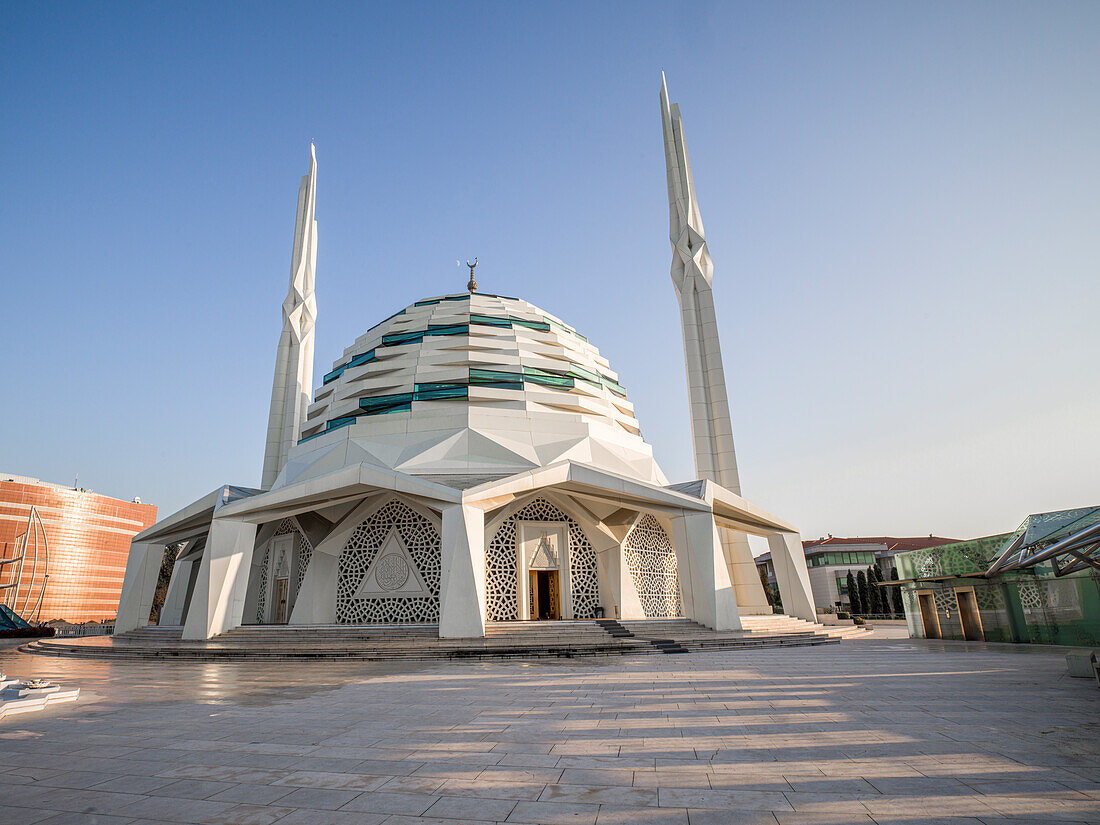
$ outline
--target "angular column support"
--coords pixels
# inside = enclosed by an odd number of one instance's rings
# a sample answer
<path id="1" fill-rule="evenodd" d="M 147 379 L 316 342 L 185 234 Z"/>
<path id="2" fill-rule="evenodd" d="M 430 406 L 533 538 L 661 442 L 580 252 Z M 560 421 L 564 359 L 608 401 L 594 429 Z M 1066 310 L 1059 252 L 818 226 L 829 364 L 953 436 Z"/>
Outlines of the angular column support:
<path id="1" fill-rule="evenodd" d="M 212 522 L 206 545 L 203 550 L 198 578 L 184 627 L 183 638 L 190 640 L 207 639 L 242 625 L 249 571 L 256 538 L 257 526 L 248 522 L 215 517 Z"/>
<path id="2" fill-rule="evenodd" d="M 799 533 L 781 532 L 768 535 L 769 547 L 785 614 L 816 623 L 816 607 L 812 591 L 802 544 Z"/>
<path id="3" fill-rule="evenodd" d="M 718 526 L 710 512 L 685 512 L 682 516 L 672 517 L 671 522 L 685 616 L 715 630 L 742 630 L 735 591 L 731 581 Z"/>
<path id="4" fill-rule="evenodd" d="M 336 589 L 340 556 L 324 551 L 319 552 L 315 549 L 312 555 L 303 581 L 293 607 L 289 621 L 290 625 L 324 625 L 336 623 Z"/>
<path id="5" fill-rule="evenodd" d="M 739 615 L 771 615 L 772 609 L 767 600 L 747 534 L 720 526 L 719 531 L 738 605 Z"/>
<path id="6" fill-rule="evenodd" d="M 166 546 L 159 543 L 132 543 L 127 560 L 115 627 L 115 634 L 127 632 L 148 625 L 158 578 Z"/>
<path id="7" fill-rule="evenodd" d="M 486 605 L 484 511 L 470 505 L 450 504 L 442 507 L 442 557 L 439 637 L 444 638 L 467 638 L 484 637 L 487 614 Z"/>
<path id="8" fill-rule="evenodd" d="M 187 590 L 193 565 L 199 562 L 197 558 L 177 560 L 173 566 L 172 574 L 160 615 L 159 625 L 168 626 L 182 625 L 186 602 Z"/>

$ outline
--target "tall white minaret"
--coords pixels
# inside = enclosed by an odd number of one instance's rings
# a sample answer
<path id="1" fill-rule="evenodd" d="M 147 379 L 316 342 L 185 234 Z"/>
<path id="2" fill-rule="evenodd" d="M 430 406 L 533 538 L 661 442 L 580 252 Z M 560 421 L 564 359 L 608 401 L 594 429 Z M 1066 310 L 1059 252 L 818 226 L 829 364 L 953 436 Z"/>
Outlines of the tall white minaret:
<path id="1" fill-rule="evenodd" d="M 713 266 L 706 242 L 678 105 L 670 105 L 665 78 L 662 71 L 661 101 L 670 215 L 670 240 L 673 251 L 671 275 L 680 305 L 696 472 L 697 477 L 710 479 L 737 494 L 741 493 L 712 289 Z M 770 612 L 748 541 L 744 534 L 722 529 L 722 539 L 740 612 L 746 614 Z"/>
<path id="2" fill-rule="evenodd" d="M 283 328 L 277 352 L 261 486 L 265 491 L 271 488 L 286 463 L 289 452 L 299 439 L 309 404 L 313 378 L 314 332 L 317 309 L 314 291 L 317 242 L 317 229 L 315 217 L 316 160 L 314 147 L 311 142 L 309 173 L 301 178 L 300 184 L 288 295 L 282 304 Z"/>

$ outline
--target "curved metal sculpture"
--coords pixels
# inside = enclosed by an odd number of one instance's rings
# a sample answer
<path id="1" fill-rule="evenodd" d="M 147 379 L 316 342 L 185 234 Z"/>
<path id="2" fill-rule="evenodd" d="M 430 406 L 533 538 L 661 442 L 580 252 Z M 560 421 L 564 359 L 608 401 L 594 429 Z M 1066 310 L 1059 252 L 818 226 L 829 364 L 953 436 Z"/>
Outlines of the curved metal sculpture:
<path id="1" fill-rule="evenodd" d="M 27 526 L 23 533 L 16 538 L 16 553 L 12 558 L 0 559 L 0 602 L 18 615 L 22 616 L 36 613 L 40 610 L 49 573 L 49 548 L 45 528 L 36 507 L 32 506 L 28 515 Z M 24 581 L 24 571 L 28 562 L 28 555 L 31 567 L 29 576 Z M 37 597 L 29 614 L 27 610 L 37 590 Z M 25 589 L 20 600 L 20 589 Z"/>

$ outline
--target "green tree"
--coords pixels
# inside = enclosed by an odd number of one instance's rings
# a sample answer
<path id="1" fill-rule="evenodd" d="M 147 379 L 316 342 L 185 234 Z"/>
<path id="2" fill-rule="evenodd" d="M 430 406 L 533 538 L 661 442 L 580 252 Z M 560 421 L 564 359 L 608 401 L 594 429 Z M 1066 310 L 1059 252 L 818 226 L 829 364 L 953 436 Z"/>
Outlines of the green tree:
<path id="1" fill-rule="evenodd" d="M 179 545 L 167 545 L 163 556 L 149 618 L 151 625 L 159 622 L 160 613 L 165 601 L 174 565 L 179 549 Z"/>
<path id="2" fill-rule="evenodd" d="M 885 592 L 879 585 L 882 581 L 881 568 L 876 560 L 875 564 L 868 568 L 867 574 L 870 593 L 871 613 L 876 614 L 884 614 L 888 612 L 884 598 Z"/>
<path id="3" fill-rule="evenodd" d="M 852 614 L 857 614 L 862 613 L 862 605 L 860 599 L 860 595 L 855 578 L 850 569 L 847 573 L 846 581 L 850 610 Z"/>
<path id="4" fill-rule="evenodd" d="M 769 582 L 766 567 L 762 566 L 758 566 L 759 575 L 769 606 L 774 607 L 775 605 L 772 594 L 772 588 Z"/>
<path id="5" fill-rule="evenodd" d="M 900 585 L 890 587 L 892 599 L 893 612 L 898 615 L 904 615 L 904 605 Z M 892 581 L 897 581 L 899 578 L 896 567 L 891 570 L 890 577 Z"/>
<path id="6" fill-rule="evenodd" d="M 860 603 L 864 613 L 869 612 L 871 603 L 869 588 L 866 575 L 864 571 L 860 570 L 856 576 L 856 580 L 859 593 Z"/>

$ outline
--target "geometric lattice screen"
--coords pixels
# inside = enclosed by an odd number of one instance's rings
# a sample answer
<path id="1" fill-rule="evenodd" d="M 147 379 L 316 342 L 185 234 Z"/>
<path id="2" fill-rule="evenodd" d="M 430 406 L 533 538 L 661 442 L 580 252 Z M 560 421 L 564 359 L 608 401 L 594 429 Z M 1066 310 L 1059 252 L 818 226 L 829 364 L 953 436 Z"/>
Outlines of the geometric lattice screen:
<path id="1" fill-rule="evenodd" d="M 298 529 L 294 519 L 286 518 L 279 523 L 273 537 L 291 534 L 295 536 L 292 564 L 296 567 L 295 575 L 289 577 L 295 585 L 289 595 L 293 601 L 299 591 L 312 555 L 312 545 L 302 532 Z M 266 610 L 269 586 L 272 579 L 270 569 L 272 562 L 271 544 L 269 544 L 264 556 L 260 571 L 260 579 L 257 599 L 256 620 L 260 624 L 267 621 Z"/>
<path id="2" fill-rule="evenodd" d="M 595 551 L 579 524 L 549 502 L 540 498 L 531 502 L 503 521 L 488 544 L 486 555 L 486 587 L 487 613 L 489 621 L 512 621 L 518 619 L 517 576 L 517 522 L 565 522 L 568 526 L 568 534 L 573 613 L 576 619 L 594 618 L 599 601 L 598 581 Z"/>
<path id="3" fill-rule="evenodd" d="M 623 555 L 639 597 L 645 618 L 669 618 L 682 616 L 681 594 L 678 580 L 676 555 L 671 541 L 659 523 L 652 515 L 645 514 L 630 532 L 624 543 Z"/>
<path id="4" fill-rule="evenodd" d="M 382 507 L 358 526 L 345 545 L 339 558 L 337 583 L 336 620 L 338 624 L 371 624 L 438 623 L 440 612 L 439 598 L 441 573 L 441 537 L 434 524 L 401 501 L 393 500 Z M 400 596 L 356 596 L 376 558 L 394 529 L 430 595 Z"/>

